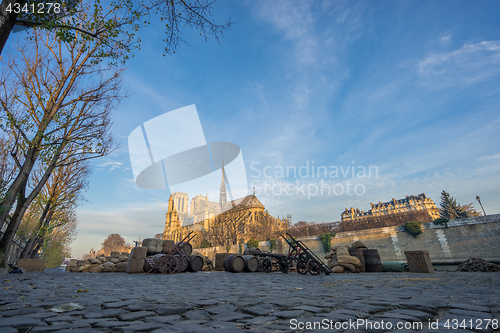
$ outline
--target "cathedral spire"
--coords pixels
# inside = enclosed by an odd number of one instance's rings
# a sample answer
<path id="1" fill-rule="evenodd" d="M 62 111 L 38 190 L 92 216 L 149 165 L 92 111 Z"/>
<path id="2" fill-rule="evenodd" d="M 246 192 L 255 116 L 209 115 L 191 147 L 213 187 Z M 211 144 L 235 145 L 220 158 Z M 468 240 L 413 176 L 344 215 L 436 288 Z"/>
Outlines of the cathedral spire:
<path id="1" fill-rule="evenodd" d="M 227 197 L 225 181 L 225 173 L 224 166 L 224 162 L 223 160 L 222 167 L 222 176 L 220 192 L 220 201 L 221 209 L 223 209 L 223 208 L 227 202 Z"/>

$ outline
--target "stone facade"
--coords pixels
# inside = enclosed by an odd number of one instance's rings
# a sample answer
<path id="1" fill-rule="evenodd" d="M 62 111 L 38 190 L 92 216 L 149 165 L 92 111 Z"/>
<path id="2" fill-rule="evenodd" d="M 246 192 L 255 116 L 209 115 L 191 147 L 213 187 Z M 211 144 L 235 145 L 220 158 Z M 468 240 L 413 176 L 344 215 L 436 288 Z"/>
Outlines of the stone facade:
<path id="1" fill-rule="evenodd" d="M 188 194 L 180 192 L 175 192 L 170 195 L 163 238 L 178 241 L 182 240 L 190 231 L 200 232 L 206 235 L 209 240 L 216 244 L 222 244 L 230 241 L 217 236 L 226 232 L 224 225 L 229 223 L 234 229 L 235 225 L 238 230 L 232 233 L 232 238 L 236 237 L 240 241 L 246 241 L 252 230 L 254 231 L 258 225 L 264 225 L 273 230 L 288 228 L 288 220 L 284 218 L 281 219 L 270 216 L 265 209 L 264 205 L 260 202 L 254 194 L 227 202 L 224 165 L 222 168 L 222 178 L 220 192 L 220 202 L 218 203 L 209 201 L 207 196 L 198 195 L 192 199 L 189 206 Z"/>
<path id="2" fill-rule="evenodd" d="M 390 202 L 380 202 L 376 204 L 370 203 L 371 209 L 366 212 L 354 208 L 346 209 L 341 215 L 342 222 L 354 221 L 359 220 L 398 214 L 403 214 L 407 213 L 420 212 L 424 211 L 429 215 L 431 220 L 433 220 L 440 217 L 438 209 L 432 199 L 426 197 L 424 193 L 423 194 L 407 196 L 403 199 L 397 200 L 393 198 Z"/>

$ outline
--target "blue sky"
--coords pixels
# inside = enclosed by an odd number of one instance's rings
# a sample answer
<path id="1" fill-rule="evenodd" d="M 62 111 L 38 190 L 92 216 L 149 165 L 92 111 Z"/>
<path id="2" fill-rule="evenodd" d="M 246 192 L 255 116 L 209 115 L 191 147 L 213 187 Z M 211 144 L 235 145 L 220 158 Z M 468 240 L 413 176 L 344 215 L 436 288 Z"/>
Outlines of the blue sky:
<path id="1" fill-rule="evenodd" d="M 348 206 L 368 210 L 371 202 L 386 201 L 424 192 L 438 204 L 441 190 L 446 190 L 462 204 L 473 202 L 478 209 L 475 196 L 480 194 L 486 213 L 499 213 L 500 185 L 500 109 L 500 3 L 496 1 L 390 1 L 366 2 L 344 1 L 218 1 L 214 8 L 215 20 L 222 22 L 229 18 L 236 23 L 219 44 L 213 40 L 206 42 L 193 31 L 185 30 L 185 44 L 172 56 L 162 57 L 162 29 L 156 24 L 142 32 L 142 48 L 130 62 L 124 76 L 124 83 L 131 95 L 116 110 L 113 130 L 121 147 L 111 155 L 94 161 L 94 170 L 85 202 L 78 208 L 79 234 L 73 245 L 73 257 L 81 256 L 92 248 L 97 249 L 108 234 L 119 233 L 130 243 L 163 231 L 168 195 L 166 191 L 142 189 L 135 185 L 128 153 L 127 138 L 134 128 L 159 115 L 192 104 L 196 105 L 207 141 L 233 142 L 241 147 L 249 182 L 255 185 L 258 197 L 273 216 L 291 214 L 293 222 L 304 221 L 326 222 L 339 220 L 341 212 Z M 304 178 L 279 174 L 280 167 L 298 168 L 307 164 L 334 169 L 377 167 L 379 177 L 340 177 Z M 312 193 L 321 180 L 330 186 L 358 185 L 358 194 L 324 195 L 295 191 L 300 186 L 309 186 Z M 293 195 L 272 195 L 279 188 L 288 189 Z M 256 175 L 265 168 L 269 177 Z"/>

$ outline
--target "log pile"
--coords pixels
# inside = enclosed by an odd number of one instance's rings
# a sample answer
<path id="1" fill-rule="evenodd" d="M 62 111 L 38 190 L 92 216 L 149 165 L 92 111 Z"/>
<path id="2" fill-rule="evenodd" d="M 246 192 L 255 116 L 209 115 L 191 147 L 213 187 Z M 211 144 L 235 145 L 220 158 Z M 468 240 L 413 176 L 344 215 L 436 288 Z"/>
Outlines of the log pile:
<path id="1" fill-rule="evenodd" d="M 500 270 L 500 266 L 491 262 L 478 258 L 471 258 L 460 264 L 457 270 L 459 271 L 478 272 L 499 272 Z"/>

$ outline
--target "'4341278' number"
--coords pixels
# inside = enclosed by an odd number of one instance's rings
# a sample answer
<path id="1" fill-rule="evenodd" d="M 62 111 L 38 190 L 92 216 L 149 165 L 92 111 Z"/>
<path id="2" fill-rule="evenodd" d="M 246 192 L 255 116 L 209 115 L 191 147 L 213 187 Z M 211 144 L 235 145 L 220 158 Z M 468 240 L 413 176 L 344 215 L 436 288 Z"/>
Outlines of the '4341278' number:
<path id="1" fill-rule="evenodd" d="M 60 13 L 61 9 L 61 4 L 56 2 L 52 3 L 51 1 L 46 3 L 30 4 L 25 4 L 22 6 L 18 3 L 13 4 L 11 3 L 7 6 L 6 11 L 9 13 L 16 13 L 14 14 L 25 13 L 41 14 L 50 13 Z"/>

